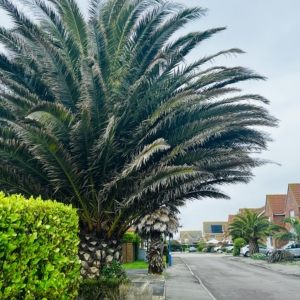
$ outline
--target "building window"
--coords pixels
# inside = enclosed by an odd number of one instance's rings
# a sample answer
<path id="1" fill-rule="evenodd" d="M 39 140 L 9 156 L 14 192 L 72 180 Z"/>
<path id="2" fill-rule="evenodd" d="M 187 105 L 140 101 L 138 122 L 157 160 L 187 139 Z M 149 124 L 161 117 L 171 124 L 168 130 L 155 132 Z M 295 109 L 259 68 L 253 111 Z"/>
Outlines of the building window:
<path id="1" fill-rule="evenodd" d="M 291 218 L 294 217 L 294 210 L 290 210 L 290 216 Z"/>
<path id="2" fill-rule="evenodd" d="M 214 234 L 210 234 L 210 238 L 213 239 L 216 237 Z"/>
<path id="3" fill-rule="evenodd" d="M 211 225 L 211 232 L 214 233 L 223 233 L 222 226 L 223 225 Z"/>

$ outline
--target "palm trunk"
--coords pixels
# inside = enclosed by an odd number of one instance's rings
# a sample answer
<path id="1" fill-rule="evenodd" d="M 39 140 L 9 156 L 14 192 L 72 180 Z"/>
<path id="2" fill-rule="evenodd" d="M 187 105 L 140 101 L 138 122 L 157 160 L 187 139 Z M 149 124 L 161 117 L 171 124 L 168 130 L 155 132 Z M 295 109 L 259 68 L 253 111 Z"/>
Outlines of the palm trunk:
<path id="1" fill-rule="evenodd" d="M 155 232 L 151 232 L 151 239 L 150 248 L 148 256 L 148 274 L 150 274 L 161 275 L 163 271 L 163 263 L 162 250 L 161 252 L 162 247 L 162 243 L 160 239 L 161 235 L 161 233 L 156 231 Z"/>
<path id="2" fill-rule="evenodd" d="M 79 254 L 79 258 L 81 261 L 81 274 L 84 279 L 89 278 L 97 279 L 100 276 L 102 268 L 111 264 L 115 260 L 121 264 L 122 264 L 123 260 L 122 251 L 122 245 L 120 237 L 114 237 L 110 239 L 104 238 L 99 238 L 92 234 L 80 234 Z"/>
<path id="3" fill-rule="evenodd" d="M 259 247 L 257 241 L 258 240 L 252 239 L 250 240 L 249 241 L 249 250 L 250 256 L 255 253 L 259 253 Z"/>

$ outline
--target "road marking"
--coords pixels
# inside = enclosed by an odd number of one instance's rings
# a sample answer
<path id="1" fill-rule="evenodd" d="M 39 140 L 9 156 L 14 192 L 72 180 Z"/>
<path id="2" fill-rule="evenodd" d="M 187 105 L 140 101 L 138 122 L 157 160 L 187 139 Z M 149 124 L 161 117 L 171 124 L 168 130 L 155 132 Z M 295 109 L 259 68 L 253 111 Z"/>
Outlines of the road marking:
<path id="1" fill-rule="evenodd" d="M 211 298 L 213 300 L 217 300 L 210 292 L 205 286 L 199 277 L 194 274 L 189 266 L 190 265 L 186 265 L 188 264 L 180 257 L 180 258 L 183 262 L 188 268 L 191 274 L 197 278 L 199 282 L 202 287 L 207 293 Z"/>

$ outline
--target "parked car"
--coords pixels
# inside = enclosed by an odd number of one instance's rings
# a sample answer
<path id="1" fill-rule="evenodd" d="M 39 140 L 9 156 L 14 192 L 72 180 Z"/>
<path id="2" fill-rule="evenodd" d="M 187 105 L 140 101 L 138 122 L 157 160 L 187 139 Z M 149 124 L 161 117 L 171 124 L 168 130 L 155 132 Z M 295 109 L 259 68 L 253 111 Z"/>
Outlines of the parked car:
<path id="1" fill-rule="evenodd" d="M 225 247 L 226 249 L 227 250 L 232 251 L 234 247 L 234 245 L 233 244 L 229 244 Z"/>
<path id="2" fill-rule="evenodd" d="M 291 253 L 295 256 L 300 256 L 300 244 L 292 243 L 290 243 L 280 248 L 281 250 L 285 250 L 290 252 Z"/>
<path id="3" fill-rule="evenodd" d="M 222 247 L 223 246 L 216 246 L 218 247 L 214 247 L 212 250 L 212 252 L 220 252 Z"/>
<path id="4" fill-rule="evenodd" d="M 215 252 L 219 252 L 217 253 L 223 252 L 222 249 L 231 250 L 229 251 L 233 250 L 234 245 L 232 244 L 226 244 L 228 245 L 217 246 L 219 247 L 214 247 L 213 251 Z"/>
<path id="5" fill-rule="evenodd" d="M 194 247 L 190 247 L 189 250 L 189 252 L 196 252 L 196 248 Z"/>
<path id="6" fill-rule="evenodd" d="M 273 249 L 269 248 L 268 248 L 265 246 L 259 245 L 259 253 L 265 254 L 267 257 L 271 253 Z M 247 245 L 243 247 L 240 250 L 240 255 L 247 256 L 245 257 L 250 257 L 249 246 L 250 245 Z"/>

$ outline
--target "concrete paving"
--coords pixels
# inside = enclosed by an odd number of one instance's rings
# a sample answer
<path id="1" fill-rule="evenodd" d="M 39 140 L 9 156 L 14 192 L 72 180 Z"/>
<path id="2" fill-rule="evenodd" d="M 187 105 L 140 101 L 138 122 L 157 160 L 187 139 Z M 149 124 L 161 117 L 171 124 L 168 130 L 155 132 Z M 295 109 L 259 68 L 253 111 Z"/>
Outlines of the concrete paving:
<path id="1" fill-rule="evenodd" d="M 135 286 L 142 286 L 146 283 L 150 284 L 150 285 L 152 289 L 152 296 L 153 294 L 152 300 L 161 300 L 165 299 L 165 276 L 163 275 L 148 275 L 148 269 L 126 269 L 127 277 L 132 281 L 132 285 Z"/>

